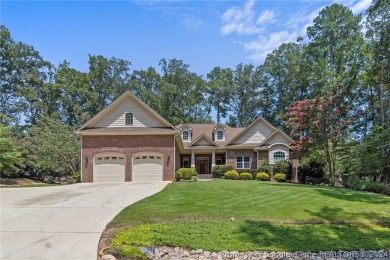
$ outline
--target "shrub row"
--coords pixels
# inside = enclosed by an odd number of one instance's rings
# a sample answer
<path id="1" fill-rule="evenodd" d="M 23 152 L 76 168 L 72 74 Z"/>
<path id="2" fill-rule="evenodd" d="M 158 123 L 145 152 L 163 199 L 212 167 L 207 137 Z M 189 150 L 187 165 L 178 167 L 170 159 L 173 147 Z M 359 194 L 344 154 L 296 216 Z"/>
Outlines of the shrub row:
<path id="1" fill-rule="evenodd" d="M 227 171 L 224 175 L 225 180 L 226 179 L 239 180 L 237 179 L 244 180 L 251 180 L 253 179 L 252 174 L 248 172 L 244 172 L 240 173 L 236 170 L 229 170 L 231 171 Z"/>
<path id="2" fill-rule="evenodd" d="M 253 179 L 252 174 L 248 172 L 244 172 L 240 174 L 235 170 L 230 170 L 225 173 L 224 176 L 225 179 L 238 180 L 238 179 L 243 180 L 251 180 Z M 270 175 L 264 172 L 263 172 L 256 174 L 256 180 L 263 181 L 269 181 L 270 179 Z M 286 180 L 286 174 L 281 173 L 277 173 L 274 177 L 275 181 L 280 182 L 285 182 Z"/>
<path id="3" fill-rule="evenodd" d="M 243 173 L 249 173 L 252 175 L 252 179 L 257 179 L 257 174 L 260 173 L 265 173 L 271 176 L 271 172 L 285 174 L 286 178 L 286 180 L 290 180 L 291 178 L 292 168 L 290 164 L 286 161 L 278 161 L 272 168 L 269 164 L 267 160 L 266 160 L 256 169 L 234 169 L 233 166 L 229 165 L 217 165 L 213 167 L 211 172 L 213 178 L 221 178 L 225 177 L 225 173 L 229 171 L 235 170 L 239 175 Z"/>

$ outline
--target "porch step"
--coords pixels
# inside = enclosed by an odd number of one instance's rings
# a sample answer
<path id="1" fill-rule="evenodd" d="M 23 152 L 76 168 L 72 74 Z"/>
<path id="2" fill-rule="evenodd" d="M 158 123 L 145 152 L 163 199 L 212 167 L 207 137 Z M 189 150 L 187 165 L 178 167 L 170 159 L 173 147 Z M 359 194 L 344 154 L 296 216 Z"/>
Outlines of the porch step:
<path id="1" fill-rule="evenodd" d="M 211 179 L 212 177 L 212 175 L 210 174 L 198 174 L 198 179 Z"/>

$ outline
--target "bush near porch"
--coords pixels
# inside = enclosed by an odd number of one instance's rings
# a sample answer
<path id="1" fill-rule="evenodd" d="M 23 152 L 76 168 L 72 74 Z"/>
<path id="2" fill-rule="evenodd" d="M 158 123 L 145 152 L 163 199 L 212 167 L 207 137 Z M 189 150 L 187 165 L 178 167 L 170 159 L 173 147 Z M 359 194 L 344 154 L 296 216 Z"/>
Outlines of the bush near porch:
<path id="1" fill-rule="evenodd" d="M 192 180 L 193 178 L 194 177 L 198 175 L 198 174 L 195 168 L 181 168 L 175 173 L 176 179 L 176 181 L 185 180 Z"/>
<path id="2" fill-rule="evenodd" d="M 213 179 L 214 178 L 222 178 L 226 172 L 235 169 L 230 165 L 215 165 L 212 169 L 211 171 Z"/>
<path id="3" fill-rule="evenodd" d="M 229 165 L 217 165 L 213 167 L 211 171 L 213 179 L 214 178 L 226 178 L 225 173 L 232 170 L 235 170 L 239 175 L 243 173 L 250 173 L 252 176 L 252 180 L 256 179 L 258 173 L 260 173 L 264 172 L 271 176 L 273 172 L 274 173 L 278 173 L 283 174 L 285 175 L 285 179 L 286 181 L 291 180 L 292 174 L 292 167 L 290 163 L 286 161 L 279 161 L 272 166 L 268 164 L 270 163 L 266 160 L 256 169 L 234 169 L 233 166 Z"/>

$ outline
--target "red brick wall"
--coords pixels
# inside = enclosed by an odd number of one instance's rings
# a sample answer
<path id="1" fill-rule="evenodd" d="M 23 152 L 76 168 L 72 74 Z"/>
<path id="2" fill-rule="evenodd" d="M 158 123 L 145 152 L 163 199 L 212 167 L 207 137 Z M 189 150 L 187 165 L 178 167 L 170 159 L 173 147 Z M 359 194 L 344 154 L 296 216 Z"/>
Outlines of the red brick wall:
<path id="1" fill-rule="evenodd" d="M 169 181 L 174 179 L 174 135 L 154 136 L 122 136 L 82 136 L 82 182 L 93 182 L 93 158 L 95 154 L 106 152 L 119 152 L 125 154 L 126 159 L 125 174 L 125 181 L 131 181 L 132 177 L 132 154 L 140 152 L 158 152 L 163 154 L 163 181 Z"/>
<path id="2" fill-rule="evenodd" d="M 175 140 L 175 171 L 177 171 L 180 167 L 181 163 L 181 159 L 179 146 L 176 139 Z"/>
<path id="3" fill-rule="evenodd" d="M 268 159 L 268 151 L 259 151 L 258 154 L 258 166 L 262 166 L 261 165 L 266 159 L 268 162 L 269 157 Z"/>
<path id="4" fill-rule="evenodd" d="M 249 156 L 251 159 L 251 167 L 252 169 L 256 169 L 257 167 L 257 156 L 256 152 L 251 149 L 245 150 L 247 149 L 241 149 L 239 150 L 228 150 L 227 153 L 227 160 L 226 164 L 228 165 L 232 165 L 235 168 L 236 157 L 241 156 Z"/>

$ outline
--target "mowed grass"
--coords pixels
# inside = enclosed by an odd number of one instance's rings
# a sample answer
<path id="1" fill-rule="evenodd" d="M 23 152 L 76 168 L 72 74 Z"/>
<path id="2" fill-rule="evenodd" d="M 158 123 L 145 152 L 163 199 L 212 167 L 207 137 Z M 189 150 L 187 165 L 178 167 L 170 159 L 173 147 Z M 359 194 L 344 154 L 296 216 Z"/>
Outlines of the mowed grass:
<path id="1" fill-rule="evenodd" d="M 320 224 L 287 224 L 253 221 L 205 221 L 203 222 L 187 222 L 144 224 L 127 228 L 118 233 L 112 241 L 112 245 L 124 251 L 128 248 L 156 245 L 165 246 L 176 246 L 194 249 L 201 248 L 205 250 L 216 251 L 265 251 L 293 252 L 298 251 L 349 251 L 358 250 L 362 248 L 376 250 L 390 248 L 390 227 L 360 225 Z"/>
<path id="2" fill-rule="evenodd" d="M 280 183 L 249 181 L 214 180 L 209 182 L 175 183 L 170 184 L 162 191 L 152 196 L 134 204 L 125 209 L 115 217 L 108 227 L 117 227 L 147 223 L 183 221 L 216 220 L 227 220 L 231 218 L 238 220 L 248 220 L 293 223 L 351 223 L 382 224 L 390 223 L 390 197 L 382 195 L 327 187 Z"/>

